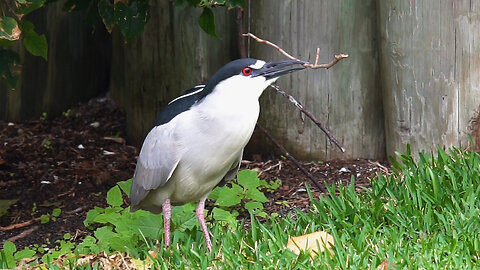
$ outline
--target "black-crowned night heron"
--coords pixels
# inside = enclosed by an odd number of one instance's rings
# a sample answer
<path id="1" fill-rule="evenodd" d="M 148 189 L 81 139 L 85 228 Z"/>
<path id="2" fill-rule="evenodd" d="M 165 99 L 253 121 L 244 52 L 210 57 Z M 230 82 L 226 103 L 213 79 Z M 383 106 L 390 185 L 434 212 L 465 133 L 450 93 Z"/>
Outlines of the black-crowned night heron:
<path id="1" fill-rule="evenodd" d="M 204 218 L 204 207 L 206 199 L 213 188 L 235 177 L 240 165 L 244 148 L 252 134 L 259 115 L 259 98 L 264 90 L 280 76 L 295 71 L 303 69 L 305 62 L 292 60 L 267 63 L 261 60 L 246 58 L 233 61 L 220 68 L 209 80 L 207 84 L 197 86 L 170 102 L 159 115 L 152 130 L 147 135 L 140 152 L 132 184 L 130 198 L 132 211 L 143 209 L 157 214 L 163 211 L 164 217 L 164 243 L 168 248 L 170 240 L 171 205 L 181 205 L 189 202 L 200 201 L 195 211 L 203 232 L 208 250 L 211 250 L 212 245 Z"/>

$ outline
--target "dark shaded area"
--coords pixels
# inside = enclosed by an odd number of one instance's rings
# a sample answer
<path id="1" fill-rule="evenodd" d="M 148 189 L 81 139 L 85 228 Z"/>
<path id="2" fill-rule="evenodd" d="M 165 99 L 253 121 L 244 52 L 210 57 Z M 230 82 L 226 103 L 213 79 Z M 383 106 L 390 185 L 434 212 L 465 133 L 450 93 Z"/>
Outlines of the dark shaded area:
<path id="1" fill-rule="evenodd" d="M 86 21 L 85 12 L 66 12 L 62 10 L 64 1 L 59 1 L 27 15 L 26 19 L 32 22 L 35 26 L 35 30 L 40 34 L 45 34 L 48 42 L 48 62 L 40 57 L 34 56 L 27 52 L 19 41 L 12 49 L 20 55 L 21 63 L 15 70 L 20 77 L 19 82 L 15 90 L 11 90 L 4 81 L 0 79 L 0 119 L 15 121 L 38 118 L 42 113 L 46 112 L 48 116 L 56 116 L 70 107 L 80 101 L 85 102 L 107 90 L 110 78 L 110 72 L 112 53 L 112 38 L 103 25 L 99 24 L 94 29 Z"/>
<path id="2" fill-rule="evenodd" d="M 94 99 L 89 102 L 77 105 L 63 115 L 52 120 L 37 120 L 20 123 L 11 123 L 0 121 L 0 199 L 19 199 L 0 220 L 0 227 L 32 221 L 28 226 L 6 231 L 0 230 L 0 245 L 7 239 L 18 237 L 15 242 L 18 248 L 35 244 L 55 245 L 55 240 L 62 239 L 65 233 L 70 233 L 76 241 L 81 241 L 86 235 L 93 234 L 82 225 L 87 212 L 95 206 L 106 207 L 105 194 L 118 181 L 129 179 L 134 171 L 138 149 L 125 144 L 123 138 L 125 134 L 125 115 L 107 99 Z M 308 210 L 309 201 L 304 182 L 309 180 L 289 161 L 280 159 L 264 160 L 258 155 L 252 155 L 253 161 L 243 161 L 242 167 L 256 170 L 262 179 L 274 180 L 281 179 L 283 185 L 274 192 L 266 195 L 270 200 L 265 206 L 265 212 L 270 213 L 276 212 L 283 216 L 294 209 Z M 303 163 L 307 170 L 322 182 L 350 184 L 351 175 L 355 175 L 357 187 L 369 185 L 369 177 L 386 168 L 377 162 L 359 159 L 350 161 L 337 160 L 320 163 Z M 42 214 L 49 214 L 57 207 L 62 209 L 62 213 L 57 220 L 42 225 L 38 219 Z M 319 194 L 310 182 L 309 186 L 317 197 Z"/>

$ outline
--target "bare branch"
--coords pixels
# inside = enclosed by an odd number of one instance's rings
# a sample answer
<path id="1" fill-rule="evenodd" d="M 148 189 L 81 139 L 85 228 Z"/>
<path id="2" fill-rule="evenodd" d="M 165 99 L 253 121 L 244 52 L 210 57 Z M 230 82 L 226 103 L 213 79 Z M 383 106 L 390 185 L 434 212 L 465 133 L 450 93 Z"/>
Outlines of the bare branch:
<path id="1" fill-rule="evenodd" d="M 315 62 L 315 64 L 305 63 L 304 66 L 305 67 L 313 69 L 317 69 L 322 68 L 328 69 L 334 65 L 339 61 L 345 58 L 349 58 L 347 54 L 343 54 L 335 55 L 333 60 L 329 63 L 325 64 L 317 64 L 318 57 L 318 53 L 317 55 L 317 58 Z M 316 51 L 319 52 L 319 50 Z"/>
<path id="2" fill-rule="evenodd" d="M 334 65 L 339 61 L 345 58 L 349 58 L 348 54 L 343 54 L 335 55 L 333 60 L 329 63 L 325 64 L 318 64 L 320 48 L 317 48 L 315 62 L 316 63 L 312 64 L 308 62 L 306 64 L 302 65 L 307 68 L 316 69 L 323 68 L 328 69 Z M 299 59 L 294 57 L 281 48 L 277 45 L 267 40 L 262 39 L 258 37 L 251 33 L 244 33 L 243 36 L 247 36 L 254 39 L 255 40 L 260 43 L 263 43 L 273 47 L 286 57 L 292 60 L 297 60 L 301 61 Z"/>
<path id="3" fill-rule="evenodd" d="M 344 153 L 345 151 L 344 147 L 341 144 L 330 132 L 326 127 L 324 127 L 322 123 L 314 117 L 312 113 L 305 109 L 301 103 L 297 101 L 294 97 L 282 90 L 278 85 L 272 84 L 269 86 L 275 89 L 275 90 L 285 97 L 296 106 L 299 110 L 313 121 L 325 134 L 329 139 L 332 142 Z"/>
<path id="4" fill-rule="evenodd" d="M 320 48 L 317 48 L 315 62 L 314 66 L 315 64 L 315 66 L 318 65 L 320 50 Z"/>
<path id="5" fill-rule="evenodd" d="M 264 43 L 276 49 L 282 54 L 288 58 L 292 60 L 296 60 L 300 61 L 299 59 L 292 56 L 286 52 L 281 48 L 277 45 L 269 41 L 258 38 L 258 37 L 251 33 L 246 33 L 241 35 L 246 36 L 248 36 L 254 39 L 258 42 L 260 43 Z"/>

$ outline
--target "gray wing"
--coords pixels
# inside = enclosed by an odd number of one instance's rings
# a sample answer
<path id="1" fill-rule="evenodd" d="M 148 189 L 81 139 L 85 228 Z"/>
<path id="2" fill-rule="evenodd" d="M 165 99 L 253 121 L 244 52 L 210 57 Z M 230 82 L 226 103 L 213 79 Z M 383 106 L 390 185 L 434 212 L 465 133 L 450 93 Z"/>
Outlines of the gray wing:
<path id="1" fill-rule="evenodd" d="M 236 175 L 240 167 L 242 158 L 243 156 L 243 148 L 238 158 L 232 165 L 230 169 L 222 179 L 220 183 L 216 186 L 222 186 L 226 184 L 229 181 L 235 178 Z"/>
<path id="2" fill-rule="evenodd" d="M 131 205 L 137 205 L 146 197 L 149 191 L 165 185 L 172 175 L 180 160 L 180 153 L 176 152 L 179 148 L 172 135 L 168 125 L 161 125 L 153 128 L 148 134 L 144 142 L 139 155 L 135 172 L 133 178 L 130 196 Z"/>

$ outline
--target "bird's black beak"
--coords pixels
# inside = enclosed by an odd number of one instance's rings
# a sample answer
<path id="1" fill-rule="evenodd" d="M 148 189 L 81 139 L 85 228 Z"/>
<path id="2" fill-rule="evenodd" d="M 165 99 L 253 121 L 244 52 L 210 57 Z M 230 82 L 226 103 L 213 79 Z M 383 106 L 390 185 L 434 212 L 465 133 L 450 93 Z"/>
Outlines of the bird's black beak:
<path id="1" fill-rule="evenodd" d="M 285 60 L 283 61 L 271 62 L 267 62 L 263 67 L 259 69 L 254 72 L 253 77 L 259 76 L 263 76 L 267 79 L 270 79 L 282 76 L 282 75 L 300 70 L 305 69 L 303 65 L 308 62 L 297 60 Z M 294 65 L 302 65 L 298 66 L 294 67 Z"/>

